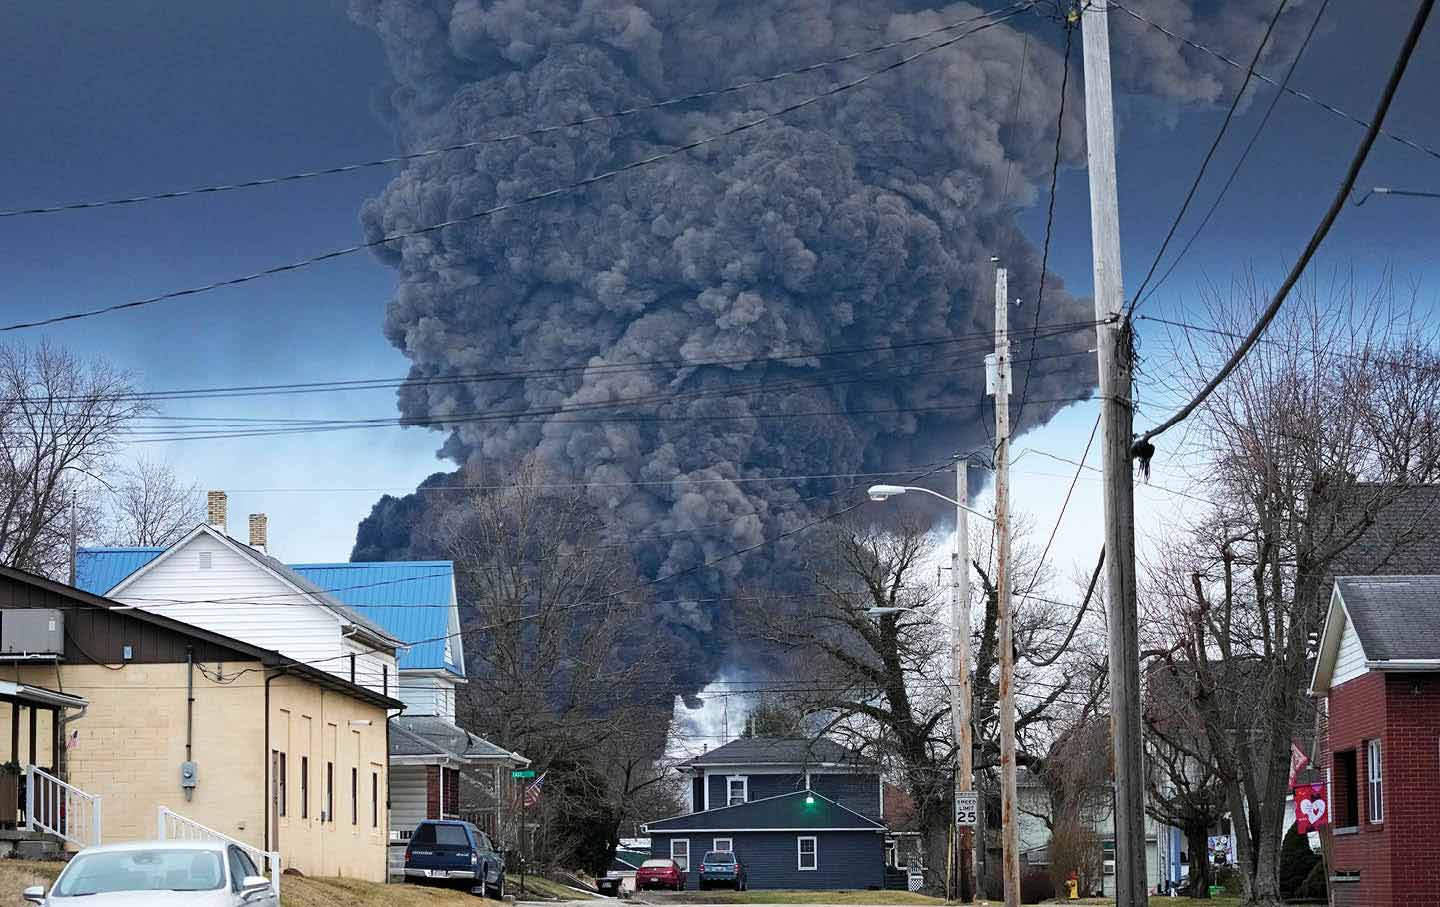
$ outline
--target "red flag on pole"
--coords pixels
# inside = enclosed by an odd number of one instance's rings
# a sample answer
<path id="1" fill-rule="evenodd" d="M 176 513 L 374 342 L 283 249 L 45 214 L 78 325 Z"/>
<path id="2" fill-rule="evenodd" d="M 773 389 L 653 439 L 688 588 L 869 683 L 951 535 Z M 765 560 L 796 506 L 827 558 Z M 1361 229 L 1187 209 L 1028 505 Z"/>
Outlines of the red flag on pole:
<path id="1" fill-rule="evenodd" d="M 1309 766 L 1310 762 L 1309 758 L 1301 748 L 1297 744 L 1292 741 L 1292 747 L 1289 780 L 1289 785 L 1293 790 L 1296 785 L 1296 778 L 1300 772 Z"/>

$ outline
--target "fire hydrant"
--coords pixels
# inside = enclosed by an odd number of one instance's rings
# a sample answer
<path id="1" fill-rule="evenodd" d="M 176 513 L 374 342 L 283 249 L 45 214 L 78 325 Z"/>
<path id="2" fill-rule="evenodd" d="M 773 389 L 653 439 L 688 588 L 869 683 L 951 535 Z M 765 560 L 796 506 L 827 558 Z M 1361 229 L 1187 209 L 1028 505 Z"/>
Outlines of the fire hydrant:
<path id="1" fill-rule="evenodd" d="M 1067 893 L 1067 898 L 1071 900 L 1078 900 L 1078 882 L 1076 874 L 1072 873 L 1066 881 Z"/>

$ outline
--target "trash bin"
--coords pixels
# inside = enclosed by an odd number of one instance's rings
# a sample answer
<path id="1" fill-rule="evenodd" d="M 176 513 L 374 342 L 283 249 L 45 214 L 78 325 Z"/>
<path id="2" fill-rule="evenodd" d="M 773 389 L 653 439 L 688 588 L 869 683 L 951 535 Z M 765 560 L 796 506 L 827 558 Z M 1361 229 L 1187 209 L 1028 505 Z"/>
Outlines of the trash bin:
<path id="1" fill-rule="evenodd" d="M 1220 896 L 1222 892 L 1222 887 L 1217 885 L 1210 885 L 1208 888 L 1208 893 L 1211 898 L 1214 898 Z"/>

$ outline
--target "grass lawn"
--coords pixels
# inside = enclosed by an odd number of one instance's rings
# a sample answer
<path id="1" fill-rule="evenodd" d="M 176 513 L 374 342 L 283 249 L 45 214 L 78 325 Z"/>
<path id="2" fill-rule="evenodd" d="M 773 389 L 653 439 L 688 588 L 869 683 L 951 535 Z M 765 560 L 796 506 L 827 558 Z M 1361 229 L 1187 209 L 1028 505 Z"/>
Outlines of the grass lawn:
<path id="1" fill-rule="evenodd" d="M 287 876 L 282 879 L 282 907 L 462 907 L 497 907 L 497 902 L 477 898 L 465 892 L 420 886 L 395 884 L 390 885 L 346 879 L 320 878 L 303 878 Z M 18 894 L 26 887 L 38 884 L 48 887 L 65 864 L 17 860 L 0 860 L 0 906 L 25 905 Z"/>
<path id="2" fill-rule="evenodd" d="M 941 905 L 946 903 L 941 899 L 905 891 L 871 891 L 849 890 L 838 891 L 810 890 L 767 890 L 724 891 L 691 891 L 672 893 L 646 892 L 646 902 L 657 904 L 836 904 L 851 905 Z"/>

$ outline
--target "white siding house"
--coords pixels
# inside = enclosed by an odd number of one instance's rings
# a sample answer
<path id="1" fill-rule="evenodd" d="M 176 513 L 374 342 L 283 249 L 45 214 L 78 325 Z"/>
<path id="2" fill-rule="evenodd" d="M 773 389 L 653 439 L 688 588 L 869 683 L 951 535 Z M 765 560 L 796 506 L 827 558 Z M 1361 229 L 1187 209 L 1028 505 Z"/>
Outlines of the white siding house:
<path id="1" fill-rule="evenodd" d="M 139 609 L 150 611 L 278 652 L 350 680 L 352 654 L 356 661 L 356 682 L 383 694 L 387 679 L 397 677 L 395 653 L 398 641 L 279 562 L 260 551 L 227 536 L 221 528 L 204 523 L 108 591 L 108 597 Z"/>

